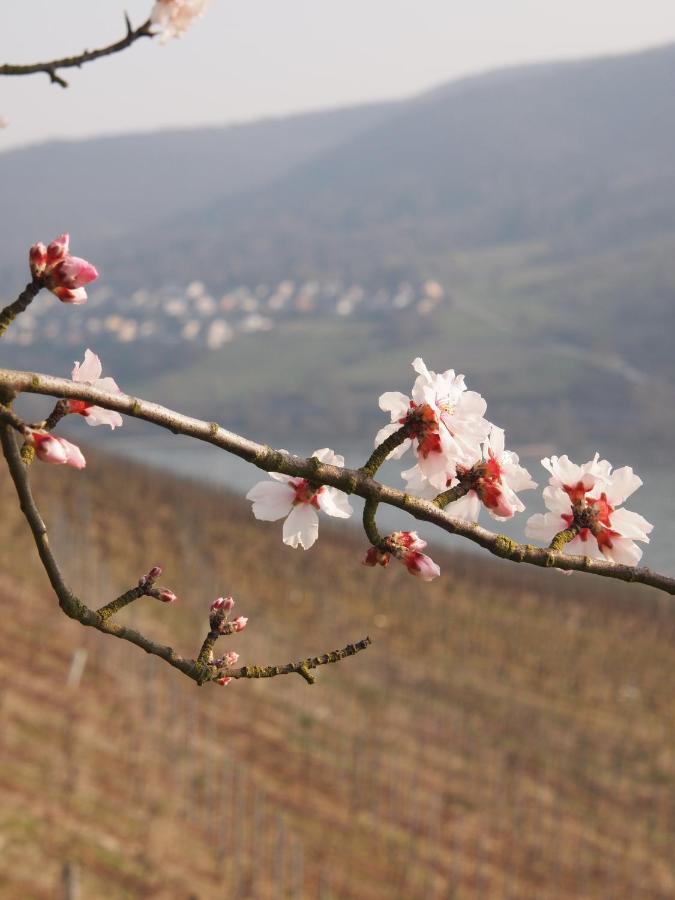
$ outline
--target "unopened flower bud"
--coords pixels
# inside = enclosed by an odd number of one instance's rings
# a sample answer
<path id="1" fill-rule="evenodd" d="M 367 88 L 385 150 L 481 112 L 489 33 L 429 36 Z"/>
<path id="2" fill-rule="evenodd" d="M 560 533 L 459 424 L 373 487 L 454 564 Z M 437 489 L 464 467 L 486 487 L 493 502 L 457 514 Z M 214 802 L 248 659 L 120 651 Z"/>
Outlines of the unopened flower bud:
<path id="1" fill-rule="evenodd" d="M 232 623 L 235 632 L 243 631 L 247 624 L 249 618 L 242 616 L 240 616 L 233 620 Z"/>
<path id="2" fill-rule="evenodd" d="M 160 601 L 166 603 L 170 603 L 174 602 L 178 599 L 174 592 L 168 589 L 164 589 L 159 592 L 157 596 Z"/>
<path id="3" fill-rule="evenodd" d="M 77 446 L 63 438 L 57 437 L 47 432 L 33 431 L 26 436 L 27 442 L 33 446 L 37 457 L 42 461 L 54 464 L 66 465 L 79 469 L 85 468 L 86 464 L 85 458 Z"/>
<path id="4" fill-rule="evenodd" d="M 214 601 L 211 605 L 211 611 L 214 612 L 218 611 L 227 614 L 233 609 L 234 601 L 232 597 L 221 598 Z"/>
<path id="5" fill-rule="evenodd" d="M 225 655 L 224 659 L 226 664 L 231 667 L 236 664 L 239 658 L 239 654 L 234 651 L 230 651 Z"/>
<path id="6" fill-rule="evenodd" d="M 227 686 L 232 680 L 232 678 L 228 676 L 225 676 L 216 680 L 218 681 L 216 683 L 222 686 Z"/>
<path id="7" fill-rule="evenodd" d="M 158 566 L 154 566 L 149 572 L 147 576 L 149 580 L 156 580 L 161 576 L 162 572 L 162 568 Z"/>
<path id="8" fill-rule="evenodd" d="M 373 545 L 367 552 L 362 562 L 363 565 L 372 566 L 380 565 L 385 567 L 390 563 L 391 555 L 387 552 L 383 551 Z"/>
<path id="9" fill-rule="evenodd" d="M 64 233 L 52 241 L 46 248 L 47 262 L 50 268 L 67 255 L 69 247 L 69 234 Z"/>
<path id="10" fill-rule="evenodd" d="M 42 242 L 38 242 L 30 248 L 29 255 L 29 262 L 31 274 L 36 278 L 42 276 L 45 270 L 47 262 L 47 248 Z"/>

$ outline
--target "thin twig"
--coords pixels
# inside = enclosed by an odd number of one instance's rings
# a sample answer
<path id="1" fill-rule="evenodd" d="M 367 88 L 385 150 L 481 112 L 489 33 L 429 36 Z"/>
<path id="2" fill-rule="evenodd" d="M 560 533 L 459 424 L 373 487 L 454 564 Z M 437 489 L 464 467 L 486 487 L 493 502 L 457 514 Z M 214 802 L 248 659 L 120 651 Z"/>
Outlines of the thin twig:
<path id="1" fill-rule="evenodd" d="M 34 278 L 26 287 L 15 301 L 0 311 L 0 338 L 18 315 L 25 311 L 44 285 L 42 278 Z"/>
<path id="2" fill-rule="evenodd" d="M 627 582 L 643 584 L 675 595 L 675 578 L 654 572 L 645 567 L 634 567 L 583 556 L 570 555 L 521 543 L 472 523 L 452 517 L 431 501 L 424 500 L 378 482 L 361 471 L 337 467 L 319 462 L 316 458 L 306 459 L 257 443 L 227 430 L 217 424 L 189 417 L 157 404 L 122 394 L 114 394 L 83 384 L 46 375 L 0 369 L 0 386 L 14 393 L 27 392 L 59 398 L 78 399 L 153 423 L 174 433 L 189 436 L 223 449 L 268 472 L 277 472 L 335 487 L 346 493 L 373 499 L 406 511 L 418 520 L 432 523 L 451 534 L 456 534 L 469 540 L 501 558 L 547 568 L 584 572 Z"/>
<path id="3" fill-rule="evenodd" d="M 0 76 L 19 76 L 43 73 L 48 75 L 52 83 L 57 84 L 64 88 L 68 87 L 68 82 L 58 74 L 58 70 L 75 67 L 79 68 L 83 65 L 97 59 L 115 54 L 124 50 L 143 37 L 154 37 L 151 18 L 142 23 L 138 28 L 134 29 L 127 15 L 125 15 L 127 33 L 122 39 L 101 48 L 93 50 L 86 50 L 77 55 L 48 61 L 29 64 L 0 64 Z"/>

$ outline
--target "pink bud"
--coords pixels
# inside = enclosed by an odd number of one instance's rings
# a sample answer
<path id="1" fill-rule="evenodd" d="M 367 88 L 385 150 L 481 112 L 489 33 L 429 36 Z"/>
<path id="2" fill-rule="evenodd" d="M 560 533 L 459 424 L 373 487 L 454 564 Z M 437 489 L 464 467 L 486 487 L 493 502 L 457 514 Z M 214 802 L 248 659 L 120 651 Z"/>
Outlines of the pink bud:
<path id="1" fill-rule="evenodd" d="M 232 666 L 235 665 L 239 658 L 239 654 L 234 651 L 229 651 L 225 656 L 225 661 L 228 666 Z"/>
<path id="2" fill-rule="evenodd" d="M 386 567 L 389 563 L 392 556 L 388 553 L 380 550 L 379 548 L 373 546 L 368 549 L 363 560 L 363 565 L 372 566 L 380 565 Z"/>
<path id="3" fill-rule="evenodd" d="M 234 601 L 232 597 L 223 598 L 221 597 L 212 603 L 210 608 L 212 612 L 221 611 L 225 613 L 229 613 L 233 609 Z"/>
<path id="4" fill-rule="evenodd" d="M 51 269 L 56 263 L 64 258 L 68 252 L 69 246 L 69 234 L 64 233 L 51 242 L 46 249 L 48 267 Z"/>
<path id="5" fill-rule="evenodd" d="M 226 676 L 219 679 L 218 678 L 216 683 L 222 686 L 226 686 L 232 681 L 232 677 Z"/>
<path id="6" fill-rule="evenodd" d="M 240 616 L 231 622 L 235 632 L 243 631 L 246 626 L 248 621 L 247 617 Z"/>
<path id="7" fill-rule="evenodd" d="M 47 248 L 43 243 L 38 242 L 30 248 L 29 255 L 29 262 L 31 274 L 35 277 L 41 277 L 45 270 L 47 262 Z"/>
<path id="8" fill-rule="evenodd" d="M 65 464 L 80 470 L 86 467 L 86 460 L 78 447 L 65 439 L 56 437 L 48 433 L 33 431 L 27 439 L 34 446 L 37 457 L 43 461 L 54 464 Z"/>
<path id="9" fill-rule="evenodd" d="M 63 287 L 72 290 L 80 288 L 98 278 L 98 272 L 94 266 L 85 260 L 71 255 L 67 255 L 51 269 L 49 277 L 51 284 L 56 287 Z"/>
<path id="10" fill-rule="evenodd" d="M 161 576 L 162 572 L 162 568 L 158 566 L 154 566 L 148 573 L 148 579 L 152 580 L 156 580 Z"/>
<path id="11" fill-rule="evenodd" d="M 173 603 L 178 599 L 175 593 L 168 589 L 164 589 L 159 592 L 157 596 L 159 600 L 165 603 Z"/>
<path id="12" fill-rule="evenodd" d="M 403 556 L 403 561 L 407 568 L 410 574 L 420 578 L 426 582 L 433 580 L 440 575 L 440 569 L 436 563 L 428 556 L 417 551 L 413 551 Z"/>

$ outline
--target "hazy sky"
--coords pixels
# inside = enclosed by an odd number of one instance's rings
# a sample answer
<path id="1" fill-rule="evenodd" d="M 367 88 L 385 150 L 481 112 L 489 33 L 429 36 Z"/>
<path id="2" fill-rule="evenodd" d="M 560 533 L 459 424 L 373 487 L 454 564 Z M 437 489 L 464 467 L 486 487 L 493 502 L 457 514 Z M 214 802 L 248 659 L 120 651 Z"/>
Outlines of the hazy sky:
<path id="1" fill-rule="evenodd" d="M 11 127 L 0 131 L 0 149 L 53 136 L 66 137 L 197 124 L 230 122 L 370 100 L 406 96 L 459 76 L 505 64 L 625 51 L 675 40 L 675 2 L 668 0 L 378 0 L 214 0 L 206 16 L 183 38 L 161 47 L 155 42 L 141 42 L 122 54 L 69 73 L 71 85 L 67 91 L 50 84 L 44 74 L 23 78 L 0 78 L 0 115 L 10 119 Z M 72 53 L 116 39 L 123 34 L 122 10 L 126 8 L 136 24 L 148 15 L 152 0 L 60 0 L 4 0 L 0 5 L 0 62 L 25 62 Z"/>

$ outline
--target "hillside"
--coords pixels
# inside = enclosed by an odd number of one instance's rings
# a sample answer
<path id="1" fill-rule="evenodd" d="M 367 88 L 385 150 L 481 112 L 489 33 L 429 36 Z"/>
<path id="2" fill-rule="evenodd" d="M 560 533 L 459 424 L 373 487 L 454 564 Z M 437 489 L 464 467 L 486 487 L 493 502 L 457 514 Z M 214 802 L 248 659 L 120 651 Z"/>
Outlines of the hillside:
<path id="1" fill-rule="evenodd" d="M 84 897 L 187 899 L 225 894 L 248 898 L 425 898 L 515 897 L 668 898 L 675 889 L 672 841 L 675 830 L 675 719 L 673 703 L 675 612 L 672 602 L 646 590 L 528 570 L 491 560 L 440 552 L 444 578 L 422 586 L 401 571 L 366 571 L 358 564 L 363 542 L 349 532 L 324 527 L 315 550 L 302 555 L 280 545 L 278 525 L 253 524 L 247 505 L 234 497 L 91 454 L 89 470 L 81 475 L 36 466 L 34 476 L 54 541 L 76 590 L 104 601 L 134 581 L 149 565 L 160 561 L 182 602 L 168 608 L 140 600 L 125 616 L 189 653 L 202 636 L 207 605 L 217 595 L 231 591 L 250 626 L 235 641 L 243 662 L 281 661 L 343 645 L 370 632 L 374 645 L 352 660 L 324 669 L 315 687 L 290 678 L 199 690 L 155 660 L 70 622 L 57 611 L 13 503 L 6 474 L 0 475 L 1 671 L 0 890 L 8 900 L 56 896 L 63 862 L 77 865 Z M 88 653 L 80 687 L 65 687 L 76 649 Z"/>
<path id="2" fill-rule="evenodd" d="M 393 112 L 397 105 L 382 103 L 227 126 L 185 130 L 174 130 L 73 141 L 54 141 L 0 153 L 0 181 L 3 186 L 3 203 L 12 210 L 12 219 L 0 222 L 0 274 L 23 274 L 25 250 L 34 241 L 69 229 L 79 240 L 81 253 L 97 252 L 104 272 L 122 249 L 126 240 L 139 229 L 158 235 L 168 217 L 178 221 L 188 209 L 197 209 L 232 193 L 264 184 L 319 152 L 341 144 Z"/>

